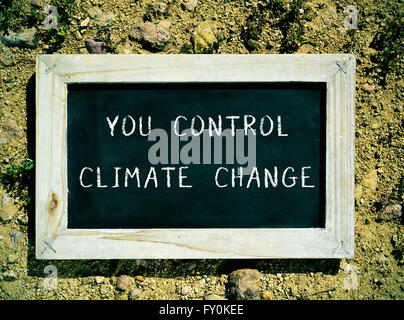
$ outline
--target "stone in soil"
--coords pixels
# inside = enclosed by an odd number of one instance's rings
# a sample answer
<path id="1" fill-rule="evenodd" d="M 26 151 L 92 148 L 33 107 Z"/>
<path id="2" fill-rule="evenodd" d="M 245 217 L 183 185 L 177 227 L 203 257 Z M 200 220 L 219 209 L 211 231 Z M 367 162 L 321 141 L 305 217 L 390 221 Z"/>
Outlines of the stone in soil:
<path id="1" fill-rule="evenodd" d="M 105 45 L 106 46 L 105 42 L 99 41 L 92 39 L 85 39 L 85 46 L 89 53 L 92 54 L 104 54 L 108 53 L 106 51 Z"/>
<path id="2" fill-rule="evenodd" d="M 364 91 L 371 93 L 374 91 L 374 87 L 366 83 L 366 84 L 363 85 L 362 88 Z"/>
<path id="3" fill-rule="evenodd" d="M 233 272 L 229 275 L 228 284 L 228 291 L 229 299 L 244 300 L 259 300 L 260 298 L 259 280 L 261 275 L 257 270 L 253 269 L 240 269 Z"/>
<path id="4" fill-rule="evenodd" d="M 377 170 L 372 170 L 364 177 L 363 182 L 363 186 L 365 186 L 368 190 L 373 191 L 375 191 L 377 187 L 377 181 L 378 179 L 377 174 Z"/>
<path id="5" fill-rule="evenodd" d="M 170 41 L 171 38 L 170 29 L 171 22 L 164 20 L 156 24 L 149 22 L 141 23 L 134 28 L 130 34 L 130 38 L 141 43 L 146 49 L 150 49 L 154 51 L 164 50 Z"/>
<path id="6" fill-rule="evenodd" d="M 402 216 L 402 205 L 398 204 L 389 204 L 391 205 L 387 205 L 380 214 L 379 213 L 378 219 L 383 221 L 387 221 L 399 218 Z"/>
<path id="7" fill-rule="evenodd" d="M 192 289 L 190 286 L 186 286 L 182 288 L 181 293 L 182 295 L 186 295 L 190 293 Z"/>
<path id="8" fill-rule="evenodd" d="M 138 281 L 143 282 L 144 281 L 144 277 L 142 275 L 138 275 L 134 278 Z"/>
<path id="9" fill-rule="evenodd" d="M 7 223 L 11 221 L 17 213 L 18 211 L 17 207 L 14 205 L 13 201 L 9 200 L 10 197 L 6 194 L 4 194 L 1 201 L 0 208 L 0 219 L 3 223 Z"/>
<path id="10" fill-rule="evenodd" d="M 8 263 L 13 264 L 17 262 L 18 260 L 18 256 L 14 254 L 9 254 L 11 255 L 8 255 L 7 259 Z"/>
<path id="11" fill-rule="evenodd" d="M 102 276 L 96 276 L 95 278 L 95 282 L 98 284 L 102 284 L 103 283 L 105 278 Z"/>
<path id="12" fill-rule="evenodd" d="M 30 3 L 31 5 L 39 8 L 42 7 L 42 4 L 40 0 L 31 0 Z"/>
<path id="13" fill-rule="evenodd" d="M 114 24 L 115 20 L 115 15 L 111 12 L 105 12 L 105 13 L 98 7 L 91 7 L 88 12 L 89 16 L 93 19 L 94 23 L 97 27 L 101 29 L 105 29 L 110 27 Z"/>
<path id="14" fill-rule="evenodd" d="M 80 22 L 80 27 L 84 28 L 87 27 L 90 21 L 90 19 L 88 16 L 86 19 Z"/>
<path id="15" fill-rule="evenodd" d="M 17 214 L 17 219 L 20 225 L 28 225 L 28 216 L 25 214 L 19 214 L 18 216 Z"/>
<path id="16" fill-rule="evenodd" d="M 132 300 L 134 300 L 138 298 L 143 292 L 143 290 L 139 288 L 137 288 L 133 289 L 130 293 L 129 298 Z"/>
<path id="17" fill-rule="evenodd" d="M 123 291 L 127 291 L 130 284 L 131 280 L 127 275 L 122 275 L 117 278 L 117 288 Z"/>
<path id="18" fill-rule="evenodd" d="M 0 43 L 0 64 L 2 64 L 7 67 L 14 65 L 14 55 L 11 49 L 6 46 L 1 42 Z"/>
<path id="19" fill-rule="evenodd" d="M 192 40 L 194 48 L 194 52 L 197 53 L 209 53 L 214 47 L 218 42 L 218 41 L 211 27 L 212 23 L 213 22 L 207 21 L 203 21 L 196 27 L 192 37 Z"/>
<path id="20" fill-rule="evenodd" d="M 187 270 L 190 271 L 191 271 L 197 267 L 198 266 L 194 263 L 190 263 L 189 265 L 188 263 Z"/>
<path id="21" fill-rule="evenodd" d="M 16 139 L 20 139 L 24 136 L 23 135 L 21 128 L 20 128 L 15 120 L 6 118 L 7 119 L 4 119 L 0 129 L 0 145 L 7 144 L 13 140 Z"/>
<path id="22" fill-rule="evenodd" d="M 28 28 L 23 30 L 19 32 L 8 31 L 8 33 L 3 33 L 0 38 L 3 43 L 7 46 L 11 47 L 30 48 L 32 49 L 37 47 L 38 46 L 38 42 L 37 29 L 33 27 L 28 29 Z"/>
<path id="23" fill-rule="evenodd" d="M 198 3 L 198 0 L 182 0 L 181 5 L 182 9 L 185 10 L 190 11 L 194 11 Z"/>
<path id="24" fill-rule="evenodd" d="M 14 270 L 8 270 L 4 272 L 3 271 L 2 275 L 6 281 L 7 279 L 8 281 L 17 279 L 17 276 Z"/>
<path id="25" fill-rule="evenodd" d="M 275 298 L 274 294 L 271 292 L 267 290 L 266 290 L 262 292 L 262 298 L 265 300 L 274 300 Z"/>

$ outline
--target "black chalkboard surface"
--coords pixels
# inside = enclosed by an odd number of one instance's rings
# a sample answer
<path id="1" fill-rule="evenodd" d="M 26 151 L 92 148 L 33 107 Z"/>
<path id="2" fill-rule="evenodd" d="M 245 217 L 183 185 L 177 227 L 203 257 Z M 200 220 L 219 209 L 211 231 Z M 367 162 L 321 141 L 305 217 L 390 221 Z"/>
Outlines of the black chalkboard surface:
<path id="1" fill-rule="evenodd" d="M 297 228 L 324 227 L 325 213 L 325 177 L 326 83 L 176 83 L 166 84 L 68 84 L 67 110 L 68 227 L 74 229 L 111 228 Z M 256 121 L 251 127 L 255 132 L 255 172 L 253 176 L 243 174 L 242 187 L 237 176 L 237 168 L 247 165 L 229 161 L 224 155 L 216 164 L 213 160 L 217 150 L 211 145 L 211 161 L 203 161 L 207 151 L 202 146 L 202 134 L 196 148 L 190 149 L 190 141 L 179 141 L 179 153 L 175 151 L 174 140 L 180 138 L 172 132 L 171 124 L 178 116 L 179 133 L 190 127 L 194 117 L 196 132 L 201 128 L 201 118 L 208 126 L 210 118 L 217 124 L 220 115 L 222 119 L 222 129 L 230 129 L 232 121 L 228 116 L 234 116 L 234 131 L 245 132 L 245 114 L 247 122 Z M 142 122 L 143 134 L 147 133 L 149 116 L 151 120 L 151 128 L 167 132 L 167 142 L 161 134 L 155 141 L 149 141 L 150 136 L 142 136 L 138 128 Z M 157 142 L 161 146 L 156 155 L 168 163 L 151 164 L 149 154 Z M 234 145 L 245 144 L 244 157 L 248 152 L 249 140 L 244 136 L 235 135 Z M 183 159 L 189 159 L 192 150 L 192 159 L 198 158 L 200 163 L 184 163 Z M 222 155 L 226 154 L 228 148 L 223 137 Z M 170 174 L 170 188 L 167 184 L 167 170 Z M 232 187 L 232 168 L 235 175 Z M 259 127 L 263 118 L 262 134 Z M 156 170 L 150 174 L 151 166 Z"/>

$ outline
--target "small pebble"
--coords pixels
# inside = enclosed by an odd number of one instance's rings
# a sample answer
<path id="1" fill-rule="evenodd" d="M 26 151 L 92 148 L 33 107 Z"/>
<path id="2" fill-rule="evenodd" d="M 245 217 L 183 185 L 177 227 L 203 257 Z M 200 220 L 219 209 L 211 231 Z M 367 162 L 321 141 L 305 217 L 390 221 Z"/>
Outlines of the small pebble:
<path id="1" fill-rule="evenodd" d="M 102 276 L 97 276 L 95 277 L 95 281 L 98 285 L 99 284 L 103 283 L 105 278 Z"/>
<path id="2" fill-rule="evenodd" d="M 121 290 L 126 291 L 128 288 L 131 281 L 129 277 L 126 275 L 122 275 L 117 278 L 117 288 Z"/>
<path id="3" fill-rule="evenodd" d="M 85 39 L 85 46 L 89 53 L 92 54 L 106 54 L 105 42 L 98 41 L 93 39 Z"/>
<path id="4" fill-rule="evenodd" d="M 90 18 L 88 16 L 86 19 L 80 22 L 80 27 L 84 27 L 83 28 L 88 26 L 89 22 L 90 22 Z"/>
<path id="5" fill-rule="evenodd" d="M 143 290 L 139 288 L 137 288 L 133 289 L 130 293 L 130 299 L 133 300 L 137 299 L 143 292 Z"/>
<path id="6" fill-rule="evenodd" d="M 368 84 L 364 84 L 362 87 L 363 90 L 367 92 L 372 93 L 374 91 L 374 87 Z"/>
<path id="7" fill-rule="evenodd" d="M 136 280 L 142 282 L 144 281 L 144 277 L 140 275 L 139 275 L 135 277 Z"/>
<path id="8" fill-rule="evenodd" d="M 181 293 L 182 295 L 186 295 L 190 293 L 192 289 L 190 286 L 186 286 L 182 288 Z"/>
<path id="9" fill-rule="evenodd" d="M 379 215 L 379 220 L 386 221 L 387 221 L 399 218 L 402 216 L 402 206 L 399 204 L 389 204 L 391 205 L 387 205 Z"/>
<path id="10" fill-rule="evenodd" d="M 233 272 L 229 275 L 228 282 L 229 286 L 228 288 L 229 298 L 239 300 L 260 300 L 260 292 L 258 282 L 261 276 L 260 272 L 254 269 L 241 269 Z"/>

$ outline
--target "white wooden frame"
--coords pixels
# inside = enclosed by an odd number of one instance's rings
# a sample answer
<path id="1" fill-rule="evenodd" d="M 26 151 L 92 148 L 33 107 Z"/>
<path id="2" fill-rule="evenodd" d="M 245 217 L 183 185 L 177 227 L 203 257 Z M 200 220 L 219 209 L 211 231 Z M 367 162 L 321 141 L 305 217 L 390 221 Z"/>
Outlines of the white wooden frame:
<path id="1" fill-rule="evenodd" d="M 321 55 L 39 55 L 37 59 L 36 90 L 36 257 L 40 259 L 75 259 L 188 258 L 349 258 L 354 256 L 354 118 L 355 56 L 342 54 Z M 66 133 L 67 83 L 155 83 L 178 82 L 327 82 L 326 181 L 326 215 L 325 228 L 295 229 L 92 229 L 67 229 L 67 170 Z"/>

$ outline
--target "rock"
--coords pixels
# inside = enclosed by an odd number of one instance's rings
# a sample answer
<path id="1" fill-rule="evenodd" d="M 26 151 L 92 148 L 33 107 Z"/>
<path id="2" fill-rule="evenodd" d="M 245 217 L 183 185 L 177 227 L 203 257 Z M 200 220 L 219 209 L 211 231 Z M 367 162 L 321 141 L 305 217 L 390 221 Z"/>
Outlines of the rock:
<path id="1" fill-rule="evenodd" d="M 134 300 L 138 298 L 143 292 L 143 290 L 139 288 L 137 288 L 133 289 L 130 293 L 129 298 L 132 300 Z"/>
<path id="2" fill-rule="evenodd" d="M 89 17 L 93 19 L 94 19 L 98 16 L 102 15 L 103 11 L 98 7 L 91 7 L 88 11 Z"/>
<path id="3" fill-rule="evenodd" d="M 377 129 L 381 126 L 380 122 L 379 122 L 375 120 L 376 121 L 371 122 L 370 126 L 372 130 L 373 129 Z"/>
<path id="4" fill-rule="evenodd" d="M 6 56 L 0 55 L 0 63 L 7 67 L 15 65 L 14 64 L 14 59 L 13 61 L 12 56 Z"/>
<path id="5" fill-rule="evenodd" d="M 1 206 L 5 206 L 14 204 L 14 199 L 8 194 L 4 194 L 1 198 Z"/>
<path id="6" fill-rule="evenodd" d="M 39 0 L 31 0 L 30 3 L 31 5 L 38 8 L 42 8 L 43 6 L 42 2 Z"/>
<path id="7" fill-rule="evenodd" d="M 398 204 L 389 204 L 391 205 L 387 205 L 379 215 L 378 219 L 383 221 L 387 221 L 399 218 L 402 216 L 402 205 Z"/>
<path id="8" fill-rule="evenodd" d="M 3 122 L 1 127 L 0 136 L 0 145 L 8 143 L 13 140 L 16 139 L 20 139 L 24 136 L 21 129 L 18 125 L 16 121 L 11 119 L 6 118 Z"/>
<path id="9" fill-rule="evenodd" d="M 355 197 L 356 204 L 359 205 L 360 203 L 361 198 L 363 194 L 363 189 L 361 185 L 355 185 L 354 197 Z"/>
<path id="10" fill-rule="evenodd" d="M 8 263 L 13 264 L 17 262 L 18 260 L 18 256 L 13 254 L 9 254 L 11 255 L 8 255 L 7 259 Z"/>
<path id="11" fill-rule="evenodd" d="M 260 291 L 258 283 L 261 275 L 257 270 L 253 269 L 240 269 L 233 272 L 229 275 L 228 286 L 228 293 L 230 299 L 243 300 L 260 300 Z"/>
<path id="12" fill-rule="evenodd" d="M 142 282 L 144 281 L 144 277 L 140 275 L 139 275 L 135 277 L 136 280 Z"/>
<path id="13" fill-rule="evenodd" d="M 81 40 L 83 37 L 80 32 L 81 31 L 77 31 L 76 30 L 75 35 L 76 40 Z"/>
<path id="14" fill-rule="evenodd" d="M 83 28 L 87 27 L 90 21 L 90 17 L 87 17 L 86 19 L 80 22 L 80 27 L 84 27 Z"/>
<path id="15" fill-rule="evenodd" d="M 108 53 L 106 51 L 105 45 L 106 46 L 105 42 L 103 42 L 91 39 L 85 39 L 85 46 L 89 53 L 92 54 L 104 54 Z"/>
<path id="16" fill-rule="evenodd" d="M 102 276 L 97 276 L 95 277 L 95 281 L 98 285 L 99 284 L 103 283 L 105 278 Z"/>
<path id="17" fill-rule="evenodd" d="M 0 41 L 0 64 L 2 64 L 7 67 L 11 66 L 15 64 L 14 59 L 14 54 L 12 50 L 6 46 Z"/>
<path id="18" fill-rule="evenodd" d="M 14 56 L 13 52 L 9 48 L 5 46 L 0 42 L 0 64 L 4 65 L 5 67 L 9 67 L 14 65 L 15 64 L 14 60 Z"/>
<path id="19" fill-rule="evenodd" d="M 372 93 L 374 91 L 374 87 L 368 84 L 364 84 L 362 87 L 363 90 L 367 92 Z"/>
<path id="20" fill-rule="evenodd" d="M 12 140 L 16 139 L 20 139 L 24 136 L 23 135 L 22 131 L 14 120 L 10 119 L 5 119 L 2 124 L 0 128 L 0 145 L 9 144 Z M 4 104 L 7 104 L 6 100 Z"/>
<path id="21" fill-rule="evenodd" d="M 122 275 L 117 278 L 117 288 L 123 291 L 126 291 L 128 288 L 130 284 L 131 280 L 127 275 Z"/>
<path id="22" fill-rule="evenodd" d="M 226 300 L 226 298 L 225 297 L 214 294 L 208 294 L 203 298 L 206 300 Z"/>
<path id="23" fill-rule="evenodd" d="M 14 205 L 14 201 L 10 200 L 10 198 L 7 194 L 3 194 L 0 206 L 0 221 L 7 223 L 11 221 L 17 213 L 18 211 L 17 207 Z"/>
<path id="24" fill-rule="evenodd" d="M 273 293 L 267 290 L 264 290 L 262 293 L 262 298 L 265 300 L 274 300 L 275 298 Z"/>
<path id="25" fill-rule="evenodd" d="M 156 24 L 149 22 L 142 23 L 134 27 L 134 28 L 130 34 L 130 38 L 137 41 L 141 42 L 145 47 L 154 50 L 162 50 L 166 47 L 170 40 L 171 36 L 169 29 L 171 24 L 169 21 L 164 20 Z"/>
<path id="26" fill-rule="evenodd" d="M 377 170 L 371 170 L 363 179 L 363 186 L 364 186 L 371 191 L 375 191 L 377 187 Z"/>
<path id="27" fill-rule="evenodd" d="M 197 26 L 193 34 L 192 39 L 193 44 L 195 53 L 208 53 L 212 51 L 214 47 L 218 44 L 218 41 L 214 33 L 211 28 L 212 22 L 208 21 L 204 21 Z"/>
<path id="28" fill-rule="evenodd" d="M 181 293 L 182 295 L 186 295 L 190 293 L 192 289 L 190 286 L 186 286 L 182 288 Z"/>
<path id="29" fill-rule="evenodd" d="M 33 27 L 29 29 L 25 29 L 20 32 L 17 33 L 9 30 L 8 34 L 4 33 L 1 36 L 1 41 L 7 46 L 13 47 L 28 48 L 35 48 L 38 46 L 38 42 L 37 29 Z"/>
<path id="30" fill-rule="evenodd" d="M 194 10 L 198 3 L 198 0 L 182 0 L 181 5 L 182 9 L 185 10 L 190 11 L 194 11 Z"/>
<path id="31" fill-rule="evenodd" d="M 195 263 L 191 263 L 187 266 L 187 270 L 190 271 L 191 271 L 196 268 L 196 264 Z"/>
<path id="32" fill-rule="evenodd" d="M 19 224 L 24 225 L 28 225 L 28 216 L 25 214 L 19 214 L 18 216 L 17 214 L 17 219 L 19 223 Z"/>
<path id="33" fill-rule="evenodd" d="M 41 8 L 45 10 L 47 7 L 47 6 L 51 4 L 51 0 L 31 0 L 30 3 L 30 5 L 35 7 L 41 9 Z"/>
<path id="34" fill-rule="evenodd" d="M 99 7 L 91 7 L 88 12 L 89 16 L 93 19 L 95 25 L 99 28 L 104 29 L 110 27 L 114 24 L 115 20 L 115 16 L 112 12 L 108 12 L 104 13 Z"/>
<path id="35" fill-rule="evenodd" d="M 8 281 L 17 279 L 17 276 L 14 270 L 8 270 L 2 273 L 2 274 L 5 280 L 9 280 Z"/>

